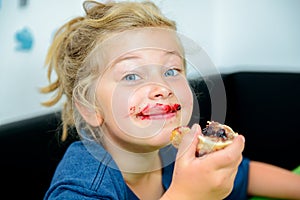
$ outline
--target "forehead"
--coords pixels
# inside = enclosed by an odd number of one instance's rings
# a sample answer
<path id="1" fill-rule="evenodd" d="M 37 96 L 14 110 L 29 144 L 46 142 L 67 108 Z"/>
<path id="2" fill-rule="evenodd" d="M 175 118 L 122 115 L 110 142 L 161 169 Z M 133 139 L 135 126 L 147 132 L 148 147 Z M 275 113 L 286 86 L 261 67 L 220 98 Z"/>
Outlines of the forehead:
<path id="1" fill-rule="evenodd" d="M 115 34 L 104 41 L 97 45 L 92 53 L 91 59 L 97 59 L 98 67 L 104 67 L 108 66 L 118 58 L 124 55 L 138 50 L 147 49 L 159 49 L 166 52 L 177 52 L 181 58 L 183 55 L 183 49 L 181 45 L 180 41 L 177 35 L 176 31 L 168 29 L 158 28 L 137 28 L 139 29 L 130 30 Z"/>

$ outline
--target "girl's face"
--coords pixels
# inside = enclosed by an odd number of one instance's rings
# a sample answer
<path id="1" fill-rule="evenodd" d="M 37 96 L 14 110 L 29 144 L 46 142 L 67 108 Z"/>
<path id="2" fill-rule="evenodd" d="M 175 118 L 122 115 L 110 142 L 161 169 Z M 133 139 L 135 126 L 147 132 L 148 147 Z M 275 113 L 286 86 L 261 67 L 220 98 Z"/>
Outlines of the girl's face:
<path id="1" fill-rule="evenodd" d="M 190 119 L 193 107 L 193 97 L 185 75 L 185 69 L 180 46 L 174 33 L 170 31 L 160 30 L 141 31 L 137 30 L 125 34 L 115 40 L 113 39 L 105 52 L 107 67 L 97 83 L 96 94 L 97 103 L 101 108 L 103 122 L 102 127 L 105 136 L 104 140 L 104 144 L 111 143 L 129 151 L 136 152 L 149 152 L 160 148 L 169 144 L 171 131 L 178 126 L 188 124 Z"/>

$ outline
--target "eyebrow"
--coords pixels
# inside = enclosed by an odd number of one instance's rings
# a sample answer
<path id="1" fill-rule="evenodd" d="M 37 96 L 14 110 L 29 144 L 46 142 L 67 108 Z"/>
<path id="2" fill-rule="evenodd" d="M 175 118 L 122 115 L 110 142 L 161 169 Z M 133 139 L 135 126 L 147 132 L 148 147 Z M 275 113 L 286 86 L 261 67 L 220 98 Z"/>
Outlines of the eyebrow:
<path id="1" fill-rule="evenodd" d="M 116 59 L 114 63 L 116 64 L 125 60 L 128 60 L 139 59 L 140 57 L 136 55 L 130 55 L 130 52 L 129 55 L 127 54 Z"/>
<path id="2" fill-rule="evenodd" d="M 141 57 L 137 55 L 129 55 L 133 53 L 129 53 L 116 59 L 113 63 L 114 65 L 121 62 L 125 60 L 129 60 L 138 59 Z M 182 59 L 183 59 L 183 56 L 177 51 L 176 50 L 172 51 L 165 50 L 165 55 L 171 54 L 169 55 L 175 55 Z"/>
<path id="3" fill-rule="evenodd" d="M 166 54 L 172 54 L 177 56 L 183 59 L 183 57 L 178 51 L 174 50 L 175 51 L 166 51 Z"/>

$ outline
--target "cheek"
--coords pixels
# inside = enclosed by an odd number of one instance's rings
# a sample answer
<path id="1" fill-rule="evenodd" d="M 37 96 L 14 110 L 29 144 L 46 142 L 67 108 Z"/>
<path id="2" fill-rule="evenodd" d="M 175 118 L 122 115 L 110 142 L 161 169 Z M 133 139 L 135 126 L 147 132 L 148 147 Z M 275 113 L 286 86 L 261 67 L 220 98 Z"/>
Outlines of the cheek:
<path id="1" fill-rule="evenodd" d="M 104 79 L 97 85 L 99 86 L 96 91 L 97 93 L 97 102 L 101 109 L 103 115 L 104 121 L 109 122 L 107 121 L 111 122 L 116 121 L 119 117 L 123 118 L 127 116 L 128 114 L 128 105 L 131 92 L 127 90 L 124 90 L 124 88 L 120 88 L 117 84 L 110 83 Z M 105 85 L 105 88 L 100 86 Z"/>
<path id="2" fill-rule="evenodd" d="M 188 123 L 190 120 L 193 110 L 193 106 L 194 102 L 193 98 L 193 94 L 188 84 L 186 83 L 182 83 L 176 90 L 175 94 L 182 107 L 181 111 L 182 115 L 182 124 L 188 124 Z"/>
<path id="3" fill-rule="evenodd" d="M 131 103 L 132 95 L 132 91 L 126 90 L 128 89 L 120 88 L 116 87 L 113 92 L 112 94 L 111 101 L 112 112 L 115 118 L 127 118 L 129 114 L 129 110 Z"/>
<path id="4" fill-rule="evenodd" d="M 116 133 L 122 130 L 122 134 L 129 134 L 132 130 L 133 125 L 131 121 L 127 119 L 129 119 L 130 112 L 130 108 L 132 104 L 131 102 L 133 92 L 123 88 L 117 86 L 113 86 L 105 89 L 101 91 L 101 98 L 99 102 L 102 108 L 104 117 L 104 123 L 111 128 L 109 129 Z"/>

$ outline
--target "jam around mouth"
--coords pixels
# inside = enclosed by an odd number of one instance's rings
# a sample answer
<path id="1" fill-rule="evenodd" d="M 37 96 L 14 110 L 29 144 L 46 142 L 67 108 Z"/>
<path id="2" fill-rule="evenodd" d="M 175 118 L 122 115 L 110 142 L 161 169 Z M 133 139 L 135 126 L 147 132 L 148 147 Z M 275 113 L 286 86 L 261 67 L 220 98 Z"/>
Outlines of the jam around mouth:
<path id="1" fill-rule="evenodd" d="M 181 105 L 179 104 L 166 104 L 158 103 L 151 105 L 150 103 L 139 112 L 136 115 L 137 118 L 146 119 L 155 118 L 159 116 L 169 115 L 170 114 L 175 113 L 180 110 L 181 110 Z"/>

